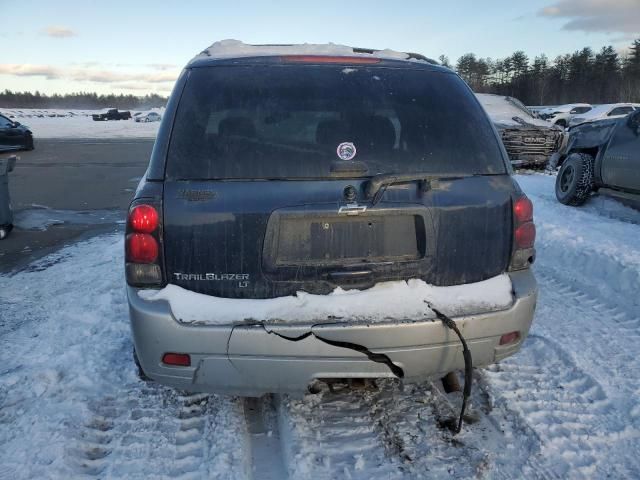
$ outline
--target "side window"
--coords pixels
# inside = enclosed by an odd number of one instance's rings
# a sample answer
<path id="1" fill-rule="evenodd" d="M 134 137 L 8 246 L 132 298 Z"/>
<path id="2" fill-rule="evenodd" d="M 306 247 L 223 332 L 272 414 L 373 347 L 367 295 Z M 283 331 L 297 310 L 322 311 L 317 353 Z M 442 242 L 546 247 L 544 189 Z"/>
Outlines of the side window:
<path id="1" fill-rule="evenodd" d="M 573 114 L 582 114 L 587 112 L 591 110 L 593 108 L 589 107 L 575 107 L 568 113 Z"/>
<path id="2" fill-rule="evenodd" d="M 0 116 L 0 128 L 7 128 L 11 126 L 12 124 L 12 122 L 8 119 L 2 116 Z"/>
<path id="3" fill-rule="evenodd" d="M 618 107 L 612 110 L 608 115 L 608 116 L 612 116 L 625 115 L 632 112 L 634 110 L 633 107 L 629 106 L 627 107 Z"/>

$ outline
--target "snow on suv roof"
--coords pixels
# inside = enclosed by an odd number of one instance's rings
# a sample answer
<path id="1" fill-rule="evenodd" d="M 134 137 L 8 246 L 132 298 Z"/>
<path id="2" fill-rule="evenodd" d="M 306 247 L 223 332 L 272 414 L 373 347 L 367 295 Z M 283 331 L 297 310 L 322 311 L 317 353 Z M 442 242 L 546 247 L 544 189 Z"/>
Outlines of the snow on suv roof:
<path id="1" fill-rule="evenodd" d="M 207 59 L 224 59 L 266 56 L 295 55 L 320 55 L 343 56 L 362 56 L 396 60 L 403 60 L 439 64 L 435 61 L 416 53 L 400 52 L 388 49 L 380 50 L 359 48 L 330 43 L 322 44 L 260 45 L 245 44 L 241 41 L 232 39 L 226 39 L 214 43 L 190 60 L 189 65 L 198 60 Z"/>

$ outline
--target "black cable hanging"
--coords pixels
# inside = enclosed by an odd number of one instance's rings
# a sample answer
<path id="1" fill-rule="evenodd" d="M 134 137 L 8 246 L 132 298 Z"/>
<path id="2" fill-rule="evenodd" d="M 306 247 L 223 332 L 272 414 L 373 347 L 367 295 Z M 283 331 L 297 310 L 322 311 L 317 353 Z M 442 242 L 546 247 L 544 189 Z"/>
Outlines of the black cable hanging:
<path id="1" fill-rule="evenodd" d="M 463 396 L 462 404 L 457 426 L 454 431 L 454 434 L 459 434 L 462 428 L 463 419 L 466 409 L 468 400 L 471 394 L 472 380 L 472 359 L 470 351 L 465 340 L 454 321 L 449 317 L 437 309 L 432 306 L 429 302 L 425 302 L 428 306 L 443 323 L 447 327 L 455 332 L 461 341 L 463 348 L 463 354 L 465 365 Z"/>

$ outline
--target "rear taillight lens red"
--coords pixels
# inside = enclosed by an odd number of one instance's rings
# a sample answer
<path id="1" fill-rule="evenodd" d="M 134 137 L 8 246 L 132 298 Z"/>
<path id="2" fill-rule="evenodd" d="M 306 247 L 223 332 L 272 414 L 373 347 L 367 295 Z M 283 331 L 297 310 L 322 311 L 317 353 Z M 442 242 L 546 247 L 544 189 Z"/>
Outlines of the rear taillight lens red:
<path id="1" fill-rule="evenodd" d="M 535 250 L 533 249 L 536 236 L 536 229 L 533 220 L 533 203 L 524 195 L 520 195 L 513 203 L 513 224 L 514 240 L 513 251 L 510 266 L 510 270 L 520 270 L 528 267 L 535 260 Z"/>
<path id="2" fill-rule="evenodd" d="M 132 208 L 129 215 L 129 223 L 133 231 L 140 233 L 152 233 L 159 227 L 159 215 L 156 209 L 152 206 L 144 204 L 140 204 Z"/>
<path id="3" fill-rule="evenodd" d="M 162 229 L 161 204 L 153 202 L 149 199 L 135 201 L 129 211 L 127 222 L 125 245 L 126 261 L 125 269 L 127 282 L 130 286 L 143 287 L 158 287 L 163 285 L 162 258 L 161 242 L 162 238 Z"/>
<path id="4" fill-rule="evenodd" d="M 158 242 L 152 235 L 144 233 L 134 233 L 128 235 L 126 239 L 127 247 L 127 261 L 135 263 L 152 263 L 157 260 L 159 252 Z"/>
<path id="5" fill-rule="evenodd" d="M 533 220 L 533 204 L 526 196 L 522 196 L 516 200 L 513 207 L 515 220 L 519 224 Z"/>
<path id="6" fill-rule="evenodd" d="M 515 233 L 515 241 L 517 249 L 525 249 L 532 248 L 535 242 L 536 232 L 535 226 L 532 222 L 528 222 L 523 224 L 516 228 Z"/>

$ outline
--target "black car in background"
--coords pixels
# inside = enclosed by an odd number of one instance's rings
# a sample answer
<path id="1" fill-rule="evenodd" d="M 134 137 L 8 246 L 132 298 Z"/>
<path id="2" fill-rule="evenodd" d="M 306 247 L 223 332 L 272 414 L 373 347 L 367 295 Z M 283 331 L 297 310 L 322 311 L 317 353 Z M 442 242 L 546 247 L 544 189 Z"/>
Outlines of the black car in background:
<path id="1" fill-rule="evenodd" d="M 92 119 L 95 121 L 123 120 L 128 120 L 132 118 L 130 111 L 119 111 L 116 109 L 109 109 L 106 113 L 94 114 L 92 115 Z"/>
<path id="2" fill-rule="evenodd" d="M 28 127 L 10 119 L 3 115 L 0 115 L 0 150 L 34 150 L 34 142 L 32 132 Z"/>
<path id="3" fill-rule="evenodd" d="M 550 168 L 560 167 L 556 180 L 556 197 L 561 203 L 576 206 L 583 204 L 593 192 L 614 196 L 626 203 L 640 207 L 640 110 L 625 117 L 585 123 L 569 129 L 570 137 L 565 147 L 550 160 Z"/>

